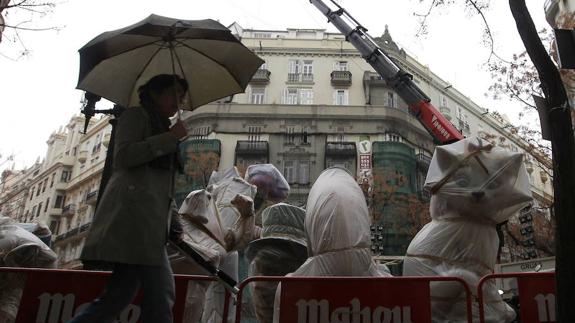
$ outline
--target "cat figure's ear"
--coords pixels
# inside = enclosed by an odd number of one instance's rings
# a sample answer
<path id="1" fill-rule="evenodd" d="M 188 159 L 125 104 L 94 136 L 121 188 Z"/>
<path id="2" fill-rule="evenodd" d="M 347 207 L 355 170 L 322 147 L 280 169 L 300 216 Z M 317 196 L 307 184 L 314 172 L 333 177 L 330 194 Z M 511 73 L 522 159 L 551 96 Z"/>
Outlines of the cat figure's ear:
<path id="1" fill-rule="evenodd" d="M 480 138 L 476 138 L 476 142 L 472 140 L 469 141 L 467 149 L 470 153 L 474 152 L 478 150 L 489 151 L 494 147 L 491 143 L 484 141 Z"/>
<path id="2" fill-rule="evenodd" d="M 453 165 L 457 163 L 458 161 L 457 157 L 453 155 L 450 151 L 440 146 L 436 147 L 435 156 L 438 165 L 440 170 L 444 172 L 450 169 Z"/>

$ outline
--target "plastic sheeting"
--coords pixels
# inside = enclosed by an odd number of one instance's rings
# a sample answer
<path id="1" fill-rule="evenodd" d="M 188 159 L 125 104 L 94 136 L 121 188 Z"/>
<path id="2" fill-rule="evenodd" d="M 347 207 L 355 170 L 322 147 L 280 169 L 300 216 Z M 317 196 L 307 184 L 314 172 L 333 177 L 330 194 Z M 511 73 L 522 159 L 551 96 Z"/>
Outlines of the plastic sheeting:
<path id="1" fill-rule="evenodd" d="M 286 199 L 291 188 L 279 170 L 272 164 L 255 164 L 248 167 L 246 171 L 245 179 L 250 183 L 257 186 L 260 194 L 263 199 L 275 202 L 280 202 Z"/>
<path id="2" fill-rule="evenodd" d="M 479 279 L 483 276 L 492 272 L 496 259 L 499 242 L 495 225 L 506 220 L 529 203 L 531 198 L 528 176 L 522 162 L 522 154 L 511 152 L 495 147 L 478 138 L 467 138 L 456 143 L 436 148 L 424 186 L 432 192 L 430 207 L 432 221 L 422 228 L 414 238 L 408 248 L 402 274 L 412 276 L 457 276 L 463 278 L 470 286 L 472 291 L 476 290 Z M 444 282 L 432 283 L 432 308 L 434 321 L 465 322 L 465 301 L 463 288 L 454 283 Z M 511 322 L 515 316 L 514 310 L 502 301 L 494 284 L 489 284 L 485 286 L 486 300 L 486 322 Z M 477 304 L 474 304 L 474 320 L 478 319 Z"/>
<path id="3" fill-rule="evenodd" d="M 305 223 L 306 237 L 309 257 L 304 264 L 293 273 L 287 276 L 389 276 L 388 272 L 378 270 L 378 265 L 374 262 L 370 251 L 371 243 L 370 218 L 365 198 L 361 189 L 346 169 L 334 167 L 323 171 L 312 187 L 308 196 Z M 274 305 L 274 322 L 279 322 L 281 286 L 277 290 Z"/>
<path id="4" fill-rule="evenodd" d="M 57 256 L 52 250 L 35 235 L 23 228 L 12 220 L 6 217 L 0 217 L 0 267 L 17 267 L 40 268 L 56 268 Z"/>
<path id="5" fill-rule="evenodd" d="M 343 168 L 334 167 L 323 171 L 310 190 L 307 203 L 305 223 L 306 237 L 310 257 L 292 276 L 382 276 L 372 258 L 370 250 L 371 244 L 370 220 L 366 202 L 362 191 L 351 175 Z"/>
<path id="6" fill-rule="evenodd" d="M 238 254 L 236 250 L 241 250 L 252 240 L 259 236 L 259 232 L 254 224 L 253 198 L 256 193 L 256 187 L 242 179 L 235 168 L 220 172 L 213 172 L 207 189 L 191 192 L 183 202 L 178 212 L 182 218 L 182 226 L 184 233 L 184 241 L 197 251 L 204 257 L 237 281 L 238 277 Z M 224 305 L 225 290 L 220 283 L 212 283 L 195 282 L 188 285 L 186 319 L 191 321 L 212 322 L 221 322 Z M 171 262 L 175 272 L 190 274 L 205 274 L 205 271 L 196 264 L 182 257 Z M 230 320 L 234 314 L 233 306 L 230 306 Z"/>
<path id="7" fill-rule="evenodd" d="M 246 255 L 249 262 L 249 276 L 283 276 L 294 271 L 302 265 L 307 258 L 307 252 L 304 228 L 305 210 L 288 204 L 280 203 L 265 209 L 263 213 L 263 224 L 261 238 L 250 243 L 246 251 Z M 278 282 L 268 282 L 258 281 L 250 284 L 252 291 L 254 308 L 259 323 L 272 323 L 274 299 Z"/>
<path id="8" fill-rule="evenodd" d="M 17 267 L 40 268 L 56 268 L 57 262 L 57 255 L 44 243 L 35 235 L 28 230 L 36 231 L 43 236 L 50 235 L 49 230 L 43 226 L 33 225 L 25 225 L 19 224 L 7 217 L 0 217 L 0 267 Z M 0 321 L 5 322 L 14 322 L 17 312 L 20 299 L 25 282 L 25 275 L 12 273 L 0 273 Z"/>
<path id="9" fill-rule="evenodd" d="M 181 216 L 182 221 L 180 221 L 184 232 L 183 236 L 183 240 L 205 258 L 216 266 L 218 266 L 221 260 L 227 253 L 223 243 L 224 238 L 217 214 L 216 208 L 212 200 L 211 194 L 202 189 L 189 193 L 183 202 L 178 212 Z"/>

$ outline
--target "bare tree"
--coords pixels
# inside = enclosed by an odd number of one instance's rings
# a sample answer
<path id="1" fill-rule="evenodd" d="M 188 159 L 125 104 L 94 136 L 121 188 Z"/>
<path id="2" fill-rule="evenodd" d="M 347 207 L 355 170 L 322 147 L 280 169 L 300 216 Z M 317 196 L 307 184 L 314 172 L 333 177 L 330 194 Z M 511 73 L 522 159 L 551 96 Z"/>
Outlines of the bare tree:
<path id="1" fill-rule="evenodd" d="M 56 2 L 51 1 L 33 0 L 0 0 L 0 42 L 4 41 L 4 45 L 11 43 L 15 46 L 12 49 L 18 53 L 15 57 L 5 54 L 0 51 L 0 55 L 6 58 L 14 60 L 27 55 L 31 52 L 26 45 L 22 36 L 22 32 L 37 31 L 44 31 L 51 30 L 56 31 L 60 29 L 59 27 L 49 26 L 51 27 L 38 26 L 37 20 L 51 13 L 56 5 Z"/>

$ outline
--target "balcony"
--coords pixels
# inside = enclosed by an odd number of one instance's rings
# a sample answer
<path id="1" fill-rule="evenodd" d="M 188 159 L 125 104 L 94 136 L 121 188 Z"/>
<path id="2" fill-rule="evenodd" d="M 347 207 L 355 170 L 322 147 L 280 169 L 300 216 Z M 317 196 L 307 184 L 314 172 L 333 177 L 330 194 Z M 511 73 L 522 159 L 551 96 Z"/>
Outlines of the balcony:
<path id="1" fill-rule="evenodd" d="M 352 83 L 352 73 L 348 71 L 332 71 L 331 74 L 331 84 L 335 86 L 350 86 Z"/>
<path id="2" fill-rule="evenodd" d="M 49 208 L 49 210 L 48 214 L 51 216 L 58 217 L 62 215 L 62 208 L 52 207 L 53 208 Z"/>
<path id="3" fill-rule="evenodd" d="M 86 204 L 93 205 L 95 205 L 97 201 L 98 193 L 98 192 L 96 189 L 95 191 L 89 192 L 86 196 Z"/>
<path id="4" fill-rule="evenodd" d="M 81 225 L 83 226 L 76 227 L 64 233 L 59 235 L 55 238 L 54 242 L 57 243 L 62 241 L 73 237 L 78 236 L 88 230 L 92 222 L 88 222 L 88 223 Z"/>
<path id="5" fill-rule="evenodd" d="M 76 205 L 74 204 L 68 204 L 62 208 L 62 216 L 71 216 L 75 214 L 76 212 Z"/>
<path id="6" fill-rule="evenodd" d="M 236 155 L 251 155 L 266 156 L 267 159 L 269 149 L 267 141 L 237 141 L 236 147 L 235 151 Z"/>
<path id="7" fill-rule="evenodd" d="M 81 150 L 78 154 L 78 161 L 83 164 L 84 163 L 85 163 L 87 159 L 88 151 L 86 150 Z"/>
<path id="8" fill-rule="evenodd" d="M 325 154 L 326 156 L 335 157 L 351 157 L 355 160 L 357 157 L 357 150 L 355 142 L 326 142 Z"/>
<path id="9" fill-rule="evenodd" d="M 314 75 L 312 74 L 289 73 L 288 73 L 288 78 L 287 82 L 290 83 L 303 83 L 310 84 L 314 82 Z"/>
<path id="10" fill-rule="evenodd" d="M 270 77 L 271 73 L 269 70 L 265 69 L 258 69 L 254 75 L 253 76 L 250 82 L 256 84 L 268 84 L 270 81 Z"/>

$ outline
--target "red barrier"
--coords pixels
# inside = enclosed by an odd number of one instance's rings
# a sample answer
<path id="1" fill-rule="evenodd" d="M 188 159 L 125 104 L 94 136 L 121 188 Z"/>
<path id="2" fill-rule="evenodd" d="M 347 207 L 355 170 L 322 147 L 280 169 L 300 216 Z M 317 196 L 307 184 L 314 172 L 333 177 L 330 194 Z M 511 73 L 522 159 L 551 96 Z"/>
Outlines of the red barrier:
<path id="1" fill-rule="evenodd" d="M 556 322 L 555 307 L 555 273 L 550 272 L 548 273 L 517 273 L 495 274 L 485 276 L 479 281 L 477 293 L 479 301 L 479 312 L 480 322 L 484 323 L 485 319 L 483 293 L 483 285 L 488 280 L 498 278 L 513 278 L 517 279 L 520 308 L 520 314 L 521 322 L 526 323 L 539 323 Z"/>
<path id="2" fill-rule="evenodd" d="M 455 277 L 250 277 L 239 284 L 239 293 L 237 297 L 236 323 L 241 322 L 242 296 L 247 284 L 258 281 L 276 281 L 281 282 L 280 323 L 307 322 L 305 323 L 346 321 L 361 322 L 431 322 L 430 282 L 441 281 L 453 281 L 461 283 L 464 287 L 466 292 L 467 318 L 469 323 L 472 323 L 471 302 L 471 291 L 467 285 L 462 279 Z"/>
<path id="3" fill-rule="evenodd" d="M 34 269 L 18 268 L 0 268 L 0 273 L 23 274 L 21 282 L 15 284 L 23 289 L 22 295 L 15 323 L 28 323 L 32 322 L 43 323 L 66 322 L 88 303 L 101 294 L 111 272 L 104 272 L 73 270 Z M 174 322 L 182 322 L 186 305 L 186 295 L 189 281 L 216 281 L 214 277 L 183 275 L 174 275 L 176 298 L 173 310 L 174 314 Z M 119 323 L 132 323 L 139 322 L 140 310 L 139 302 L 141 297 L 137 296 L 133 303 L 127 306 L 119 317 Z M 227 318 L 227 307 L 222 317 Z M 11 279 L 19 279 L 18 274 Z"/>

